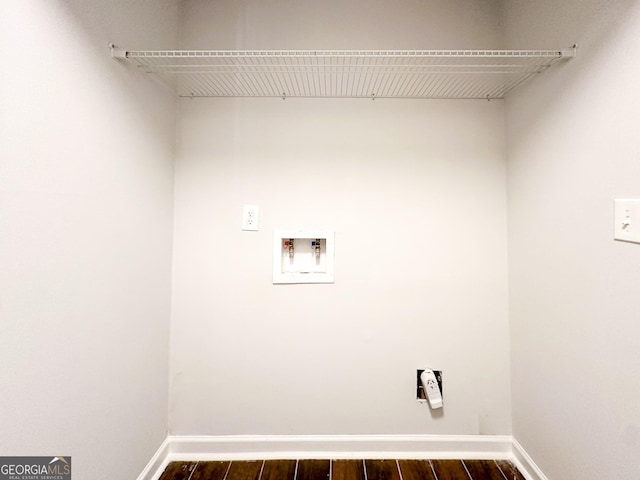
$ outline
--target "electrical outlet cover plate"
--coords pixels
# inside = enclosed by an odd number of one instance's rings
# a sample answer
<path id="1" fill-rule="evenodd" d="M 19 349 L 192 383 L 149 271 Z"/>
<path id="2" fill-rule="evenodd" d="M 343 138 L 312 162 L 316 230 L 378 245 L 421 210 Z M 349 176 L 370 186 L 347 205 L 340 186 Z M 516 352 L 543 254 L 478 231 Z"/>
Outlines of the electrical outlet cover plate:
<path id="1" fill-rule="evenodd" d="M 640 199 L 615 199 L 615 209 L 614 214 L 615 220 L 614 239 L 617 240 L 636 243 L 640 243 Z"/>
<path id="2" fill-rule="evenodd" d="M 259 207 L 256 205 L 243 205 L 242 226 L 242 230 L 249 231 L 258 231 L 259 211 Z"/>

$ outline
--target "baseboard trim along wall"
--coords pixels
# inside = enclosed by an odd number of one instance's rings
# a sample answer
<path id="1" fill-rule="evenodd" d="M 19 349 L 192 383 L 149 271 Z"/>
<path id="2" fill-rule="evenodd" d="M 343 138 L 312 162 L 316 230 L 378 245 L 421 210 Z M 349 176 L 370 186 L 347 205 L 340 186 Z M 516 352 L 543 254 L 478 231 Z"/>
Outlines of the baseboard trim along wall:
<path id="1" fill-rule="evenodd" d="M 139 476 L 137 480 L 147 480 L 158 479 L 170 461 L 170 450 L 169 452 L 170 437 L 166 437 L 156 452 L 149 461 Z"/>
<path id="2" fill-rule="evenodd" d="M 269 436 L 239 435 L 235 436 L 168 436 L 140 475 L 137 480 L 158 480 L 168 463 L 175 461 L 191 461 L 323 458 L 341 459 L 358 458 L 378 458 L 409 459 L 413 458 L 444 459 L 511 459 L 529 480 L 547 480 L 540 470 L 512 436 L 483 435 L 282 435 Z"/>
<path id="3" fill-rule="evenodd" d="M 548 480 L 546 476 L 515 438 L 513 440 L 513 447 L 512 452 L 513 456 L 511 460 L 527 478 L 527 480 Z"/>

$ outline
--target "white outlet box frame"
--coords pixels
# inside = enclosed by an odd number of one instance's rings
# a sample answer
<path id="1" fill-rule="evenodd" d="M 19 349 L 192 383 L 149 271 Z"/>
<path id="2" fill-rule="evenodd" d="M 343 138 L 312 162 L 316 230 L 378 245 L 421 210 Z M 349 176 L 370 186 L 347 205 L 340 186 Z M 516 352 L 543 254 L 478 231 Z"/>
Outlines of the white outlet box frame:
<path id="1" fill-rule="evenodd" d="M 334 232 L 329 230 L 290 230 L 279 229 L 274 230 L 273 251 L 273 284 L 293 284 L 334 283 L 334 257 L 335 243 Z M 310 241 L 316 239 L 324 240 L 324 250 L 321 254 L 323 257 L 323 271 L 286 271 L 283 267 L 283 242 L 287 239 L 292 239 Z"/>

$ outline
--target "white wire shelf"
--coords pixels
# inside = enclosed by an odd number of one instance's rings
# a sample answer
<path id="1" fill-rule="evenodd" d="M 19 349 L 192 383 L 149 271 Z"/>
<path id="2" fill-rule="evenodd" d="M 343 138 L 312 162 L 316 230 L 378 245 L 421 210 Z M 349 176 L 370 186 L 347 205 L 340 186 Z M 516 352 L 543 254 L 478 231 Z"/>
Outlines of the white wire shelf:
<path id="1" fill-rule="evenodd" d="M 314 51 L 304 50 L 222 51 L 202 50 L 172 51 L 128 51 L 112 46 L 112 57 L 134 62 L 143 72 L 158 76 L 172 86 L 180 97 L 283 97 L 370 98 L 472 99 L 501 99 L 510 91 L 535 75 L 544 71 L 560 60 L 575 57 L 575 48 L 555 50 L 414 50 Z"/>

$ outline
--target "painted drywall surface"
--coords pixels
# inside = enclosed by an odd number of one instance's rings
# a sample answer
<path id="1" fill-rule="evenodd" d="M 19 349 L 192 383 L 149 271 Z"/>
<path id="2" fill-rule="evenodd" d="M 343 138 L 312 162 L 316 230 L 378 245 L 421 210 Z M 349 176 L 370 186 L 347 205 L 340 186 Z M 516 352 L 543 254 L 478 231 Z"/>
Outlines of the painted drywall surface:
<path id="1" fill-rule="evenodd" d="M 506 306 L 505 184 L 503 150 L 503 110 L 501 102 L 423 102 L 301 99 L 190 100 L 180 100 L 176 183 L 170 429 L 175 434 L 510 433 L 509 376 Z M 272 231 L 276 229 L 313 228 L 335 230 L 335 285 L 272 285 Z M 445 414 L 432 416 L 425 405 L 415 402 L 415 370 L 428 365 L 444 370 Z M 260 231 L 241 232 L 241 210 L 245 202 L 260 205 Z"/>
<path id="2" fill-rule="evenodd" d="M 302 49 L 418 49 L 485 49 L 502 48 L 501 2 L 497 0 L 455 0 L 444 2 L 436 0 L 352 0 L 348 2 L 333 0 L 318 2 L 310 0 L 244 0 L 240 1 L 224 0 L 213 2 L 205 0 L 186 0 L 181 3 L 181 26 L 180 33 L 181 49 L 272 49 L 279 50 Z"/>
<path id="3" fill-rule="evenodd" d="M 100 479 L 135 478 L 163 440 L 166 434 L 172 210 L 172 183 L 175 99 L 136 71 L 111 60 L 107 42 L 175 47 L 178 9 L 172 2 L 6 1 L 0 3 L 0 50 L 4 65 L 0 87 L 0 295 L 0 425 L 0 455 L 72 455 L 74 478 Z"/>
<path id="4" fill-rule="evenodd" d="M 580 44 L 578 58 L 563 66 L 555 67 L 507 99 L 510 298 L 514 435 L 550 479 L 577 478 L 592 480 L 607 478 L 637 480 L 640 469 L 640 384 L 638 380 L 640 341 L 640 245 L 613 241 L 613 198 L 640 198 L 640 146 L 637 129 L 640 101 L 637 94 L 640 72 L 637 59 L 640 53 L 640 4 L 631 1 L 615 2 L 541 2 L 511 1 L 506 11 L 506 42 L 515 48 L 550 48 Z"/>
<path id="5" fill-rule="evenodd" d="M 499 101 L 388 101 L 275 99 L 181 99 L 178 108 L 171 371 L 170 433 L 178 434 L 510 433 L 510 409 L 506 283 L 506 225 L 503 104 Z M 401 48 L 443 47 L 454 25 L 451 16 L 467 17 L 470 2 L 450 2 L 451 9 L 433 8 L 428 16 L 420 2 L 376 3 L 375 15 L 361 2 L 359 10 L 339 2 L 346 18 L 334 18 L 339 5 L 314 7 L 308 2 L 241 2 L 184 2 L 182 13 L 182 48 Z M 272 241 L 273 229 L 324 228 L 335 231 L 335 285 L 272 285 Z M 431 366 L 444 370 L 445 413 L 432 416 L 426 406 L 415 401 L 416 369 Z M 460 22 L 461 34 L 454 46 L 470 45 L 472 39 L 496 46 L 501 39 L 495 21 L 482 26 Z M 260 231 L 241 232 L 242 204 L 260 205 Z M 332 24 L 347 18 L 361 22 L 351 33 Z M 402 31 L 378 29 L 387 18 L 404 27 Z M 491 17 L 496 5 L 487 1 L 483 17 Z"/>

